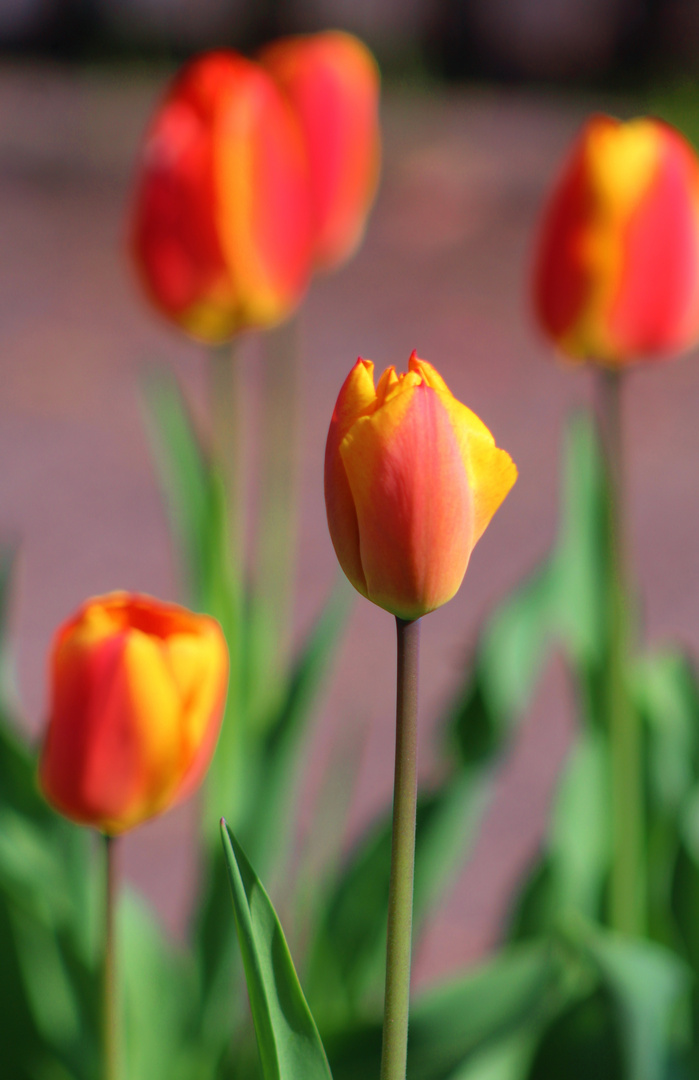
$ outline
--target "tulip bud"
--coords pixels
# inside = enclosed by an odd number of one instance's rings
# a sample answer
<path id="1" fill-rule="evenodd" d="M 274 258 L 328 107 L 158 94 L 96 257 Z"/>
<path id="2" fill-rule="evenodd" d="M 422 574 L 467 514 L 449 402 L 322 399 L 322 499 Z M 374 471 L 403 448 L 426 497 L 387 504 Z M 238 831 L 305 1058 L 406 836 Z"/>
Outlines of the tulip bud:
<path id="1" fill-rule="evenodd" d="M 319 266 L 330 269 L 348 258 L 360 244 L 378 182 L 380 151 L 378 105 L 380 76 L 371 52 L 356 38 L 344 32 L 330 31 L 310 35 L 281 39 L 263 51 L 261 61 L 288 96 L 298 115 L 305 136 L 309 158 L 316 261 Z"/>
<path id="2" fill-rule="evenodd" d="M 393 367 L 386 369 L 375 389 L 372 362 L 359 358 L 340 391 L 328 433 L 325 462 L 325 498 L 330 535 L 342 569 L 357 590 L 373 602 L 405 620 L 415 619 L 449 601 L 460 587 L 474 546 L 517 478 L 517 470 L 508 454 L 496 447 L 492 435 L 476 415 L 454 398 L 436 369 L 412 353 L 407 374 L 397 375 Z"/>
<path id="3" fill-rule="evenodd" d="M 229 50 L 201 55 L 179 72 L 153 119 L 141 155 L 133 216 L 132 245 L 136 264 L 149 297 L 162 312 L 194 336 L 209 342 L 223 341 L 242 328 L 271 326 L 291 313 L 305 290 L 311 267 L 310 200 L 306 152 L 300 128 L 289 104 L 264 69 Z"/>
<path id="4" fill-rule="evenodd" d="M 624 123 L 598 114 L 590 118 L 574 144 L 546 208 L 538 240 L 534 276 L 534 306 L 542 327 L 564 353 L 575 359 L 597 361 L 616 368 L 642 357 L 650 358 L 688 348 L 699 335 L 699 164 L 692 148 L 679 132 L 663 122 L 643 118 Z"/>
<path id="5" fill-rule="evenodd" d="M 89 600 L 55 635 L 51 655 L 51 699 L 49 724 L 40 760 L 40 783 L 47 800 L 69 819 L 98 828 L 108 834 L 118 834 L 158 814 L 189 795 L 201 782 L 215 749 L 224 708 L 228 674 L 228 651 L 221 629 L 214 619 L 142 596 L 116 593 Z"/>

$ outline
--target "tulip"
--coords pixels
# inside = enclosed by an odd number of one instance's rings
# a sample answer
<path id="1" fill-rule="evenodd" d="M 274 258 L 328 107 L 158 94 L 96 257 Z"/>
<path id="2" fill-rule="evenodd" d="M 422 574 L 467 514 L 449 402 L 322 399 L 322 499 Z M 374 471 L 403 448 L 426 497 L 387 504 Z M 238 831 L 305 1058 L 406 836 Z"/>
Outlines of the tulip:
<path id="1" fill-rule="evenodd" d="M 357 248 L 363 235 L 369 210 L 377 188 L 380 156 L 380 138 L 378 113 L 379 71 L 372 54 L 358 39 L 344 32 L 331 31 L 279 40 L 263 51 L 261 61 L 288 96 L 298 115 L 305 136 L 309 158 L 316 265 L 331 269 L 346 260 Z"/>
<path id="2" fill-rule="evenodd" d="M 214 619 L 142 596 L 118 592 L 90 600 L 56 632 L 52 647 L 50 720 L 40 762 L 40 783 L 47 800 L 65 816 L 113 836 L 157 815 L 190 794 L 201 782 L 215 749 L 224 708 L 228 673 L 228 653 L 222 631 Z"/>
<path id="3" fill-rule="evenodd" d="M 141 156 L 133 216 L 132 245 L 135 262 L 148 295 L 159 310 L 197 338 L 213 343 L 223 341 L 240 329 L 270 326 L 284 319 L 301 300 L 311 269 L 310 201 L 307 158 L 301 130 L 291 108 L 268 74 L 259 66 L 230 51 L 217 51 L 199 56 L 179 73 L 153 118 Z"/>
<path id="4" fill-rule="evenodd" d="M 412 353 L 407 374 L 397 375 L 393 367 L 387 368 L 375 388 L 372 362 L 359 358 L 339 393 L 328 434 L 325 463 L 325 498 L 330 535 L 341 567 L 360 594 L 402 619 L 411 621 L 449 601 L 459 588 L 473 548 L 516 479 L 517 470 L 508 454 L 496 447 L 492 435 L 475 414 L 454 398 L 436 369 Z"/>
<path id="5" fill-rule="evenodd" d="M 590 118 L 574 144 L 544 213 L 535 261 L 534 298 L 536 312 L 542 327 L 564 353 L 577 360 L 594 360 L 616 369 L 636 359 L 657 357 L 689 347 L 699 335 L 699 165 L 695 153 L 680 133 L 661 121 L 643 118 L 624 123 L 598 114 Z"/>

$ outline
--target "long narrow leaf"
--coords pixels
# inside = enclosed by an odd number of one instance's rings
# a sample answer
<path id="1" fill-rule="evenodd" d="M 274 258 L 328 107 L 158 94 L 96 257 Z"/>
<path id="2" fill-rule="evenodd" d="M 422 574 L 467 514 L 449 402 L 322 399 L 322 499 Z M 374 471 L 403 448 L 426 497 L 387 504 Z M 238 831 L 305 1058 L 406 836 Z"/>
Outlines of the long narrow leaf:
<path id="1" fill-rule="evenodd" d="M 235 921 L 243 960 L 264 1080 L 332 1080 L 325 1052 L 315 1023 L 301 989 L 281 926 L 268 896 L 234 836 L 222 820 L 221 829 L 231 888 Z"/>
<path id="2" fill-rule="evenodd" d="M 297 759 L 300 748 L 325 678 L 336 653 L 341 634 L 345 626 L 351 601 L 351 594 L 343 582 L 333 593 L 308 635 L 288 675 L 281 699 L 266 724 L 259 762 L 259 780 L 255 789 L 256 798 L 250 802 L 249 817 L 241 830 L 247 850 L 265 874 L 284 844 L 291 818 L 289 805 L 297 776 Z"/>
<path id="3" fill-rule="evenodd" d="M 180 568 L 190 602 L 199 606 L 206 576 L 204 563 L 209 495 L 207 468 L 184 397 L 175 377 L 169 370 L 157 368 L 151 371 L 144 383 L 144 410 L 153 453 L 178 549 Z"/>

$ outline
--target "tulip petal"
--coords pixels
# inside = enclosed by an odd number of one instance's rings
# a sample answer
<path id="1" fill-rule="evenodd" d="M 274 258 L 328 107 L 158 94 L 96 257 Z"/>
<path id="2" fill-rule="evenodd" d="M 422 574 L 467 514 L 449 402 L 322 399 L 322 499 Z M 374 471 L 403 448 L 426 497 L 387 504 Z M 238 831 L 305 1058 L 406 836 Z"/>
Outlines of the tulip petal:
<path id="1" fill-rule="evenodd" d="M 359 358 L 346 379 L 341 389 L 333 412 L 332 425 L 339 443 L 355 421 L 361 416 L 372 410 L 376 404 L 377 394 L 374 384 L 374 364 L 369 360 Z"/>
<path id="2" fill-rule="evenodd" d="M 347 432 L 360 416 L 364 415 L 375 407 L 376 399 L 373 377 L 374 363 L 359 358 L 344 383 L 337 400 L 327 438 L 325 457 L 325 491 L 326 511 L 330 533 L 339 563 L 350 581 L 359 592 L 366 596 L 366 584 L 359 551 L 359 532 L 355 507 L 339 448 Z"/>
<path id="3" fill-rule="evenodd" d="M 699 172 L 691 149 L 668 128 L 657 128 L 663 135 L 658 167 L 652 183 L 636 207 L 629 221 L 624 239 L 624 266 L 617 295 L 609 314 L 610 331 L 616 342 L 620 355 L 643 354 L 677 349 L 687 337 L 695 336 L 699 317 L 698 292 L 699 276 L 697 238 L 699 227 Z"/>
<path id="4" fill-rule="evenodd" d="M 378 183 L 380 159 L 380 140 L 378 106 L 380 76 L 375 60 L 364 44 L 349 34 L 337 30 L 308 35 L 284 38 L 263 50 L 261 61 L 289 97 L 301 123 L 308 152 L 315 237 L 315 257 L 319 266 L 331 268 L 350 257 L 360 243 Z"/>
<path id="5" fill-rule="evenodd" d="M 147 134 L 136 191 L 132 231 L 134 261 L 150 298 L 159 309 L 194 336 L 210 342 L 221 342 L 243 327 L 271 325 L 286 316 L 301 298 L 311 270 L 311 209 L 307 159 L 300 126 L 285 97 L 265 70 L 231 50 L 220 50 L 198 56 L 176 77 Z"/>
<path id="6" fill-rule="evenodd" d="M 164 644 L 165 659 L 174 684 L 179 694 L 181 717 L 179 732 L 180 746 L 180 779 L 176 800 L 182 800 L 197 787 L 210 760 L 218 735 L 225 698 L 227 663 L 226 647 L 218 626 L 212 622 L 207 631 L 198 636 L 185 633 L 171 635 Z"/>
<path id="7" fill-rule="evenodd" d="M 133 244 L 143 283 L 152 300 L 164 313 L 176 317 L 193 334 L 212 340 L 222 340 L 234 330 L 235 291 L 217 232 L 214 214 L 215 196 L 212 144 L 207 125 L 189 101 L 174 100 L 163 107 L 152 125 L 145 152 L 146 166 L 141 176 L 134 223 Z"/>
<path id="8" fill-rule="evenodd" d="M 90 782 L 85 794 L 94 805 L 102 805 L 109 832 L 120 832 L 157 813 L 171 802 L 180 779 L 179 738 L 180 707 L 175 687 L 168 671 L 160 642 L 138 631 L 131 631 L 125 638 L 122 655 L 114 678 L 107 694 L 98 678 L 88 720 L 91 736 L 85 771 Z M 110 813 L 112 784 L 115 797 L 121 795 L 123 801 L 110 821 Z M 119 791 L 109 776 L 115 760 L 118 760 Z"/>
<path id="9" fill-rule="evenodd" d="M 437 391 L 450 419 L 461 450 L 463 462 L 467 472 L 473 500 L 473 546 L 480 539 L 497 509 L 501 504 L 517 479 L 517 469 L 508 453 L 496 447 L 493 436 L 479 417 L 454 397 L 441 376 L 432 365 L 420 359 L 413 353 L 410 360 L 411 369 L 421 374 L 427 384 Z"/>
<path id="10" fill-rule="evenodd" d="M 580 255 L 588 213 L 588 202 L 586 198 L 586 167 L 584 142 L 580 141 L 575 146 L 559 182 L 555 187 L 541 223 L 537 254 L 533 276 L 533 298 L 536 315 L 555 341 L 560 342 L 570 331 L 584 307 L 588 290 L 588 275 Z"/>
<path id="11" fill-rule="evenodd" d="M 310 205 L 306 159 L 301 135 L 291 111 L 265 72 L 241 58 L 239 79 L 245 80 L 245 93 L 229 93 L 217 113 L 213 133 L 214 164 L 217 192 L 216 217 L 222 248 L 235 280 L 240 304 L 240 323 L 245 326 L 270 325 L 282 319 L 299 299 L 307 283 L 311 256 Z"/>
<path id="12" fill-rule="evenodd" d="M 106 776 L 93 777 L 90 747 L 94 732 L 91 712 L 95 687 L 99 688 L 100 696 L 109 699 L 119 678 L 119 669 L 124 646 L 124 636 L 113 635 L 86 651 L 79 640 L 64 631 L 54 649 L 52 669 L 53 695 L 51 722 L 47 732 L 40 767 L 42 786 L 50 795 L 53 805 L 72 819 L 81 822 L 92 822 L 102 826 L 106 817 L 119 814 L 130 797 L 132 788 L 128 754 L 122 753 L 126 740 L 117 739 Z"/>
<path id="13" fill-rule="evenodd" d="M 471 494 L 458 440 L 439 394 L 422 382 L 390 395 L 383 407 L 358 420 L 343 439 L 340 450 L 357 516 L 361 564 L 366 582 L 366 594 L 374 602 L 405 619 L 415 618 L 445 603 L 456 592 L 464 576 L 472 548 L 473 518 Z"/>

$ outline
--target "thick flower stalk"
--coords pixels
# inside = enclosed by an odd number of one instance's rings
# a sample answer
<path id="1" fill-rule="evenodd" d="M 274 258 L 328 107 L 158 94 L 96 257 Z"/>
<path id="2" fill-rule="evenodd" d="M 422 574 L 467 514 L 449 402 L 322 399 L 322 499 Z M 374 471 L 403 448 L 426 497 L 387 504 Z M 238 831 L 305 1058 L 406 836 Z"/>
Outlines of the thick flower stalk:
<path id="1" fill-rule="evenodd" d="M 688 348 L 699 336 L 699 164 L 695 152 L 679 132 L 661 121 L 642 117 L 625 123 L 597 114 L 587 121 L 571 150 L 547 204 L 538 237 L 534 270 L 534 307 L 541 326 L 561 351 L 576 360 L 591 360 L 617 369 L 639 359 L 659 358 Z"/>
<path id="2" fill-rule="evenodd" d="M 335 30 L 311 35 L 283 38 L 267 47 L 259 58 L 287 95 L 298 117 L 304 134 L 309 161 L 315 262 L 321 268 L 332 268 L 345 261 L 356 249 L 361 241 L 378 182 L 380 158 L 379 101 L 380 79 L 378 67 L 371 53 L 361 41 L 349 34 Z"/>
<path id="3" fill-rule="evenodd" d="M 225 701 L 228 672 L 228 649 L 217 621 L 144 596 L 115 593 L 91 600 L 57 630 L 52 647 L 50 720 L 40 760 L 40 783 L 46 797 L 65 816 L 114 836 L 164 811 L 191 793 L 201 781 L 216 747 Z"/>
<path id="4" fill-rule="evenodd" d="M 212 343 L 225 341 L 240 329 L 272 326 L 288 316 L 304 294 L 311 268 L 310 200 L 307 155 L 299 124 L 288 101 L 264 69 L 230 50 L 200 55 L 180 71 L 154 115 L 139 160 L 130 239 L 135 262 L 149 298 L 162 313 L 197 338 Z"/>
<path id="5" fill-rule="evenodd" d="M 393 367 L 387 368 L 375 388 L 372 362 L 359 358 L 340 391 L 328 433 L 325 463 L 325 494 L 329 530 L 338 559 L 349 580 L 361 594 L 405 621 L 416 619 L 452 599 L 462 582 L 471 552 L 516 479 L 517 471 L 508 453 L 496 447 L 491 433 L 472 411 L 455 399 L 436 369 L 412 353 L 407 374 L 397 375 Z"/>

